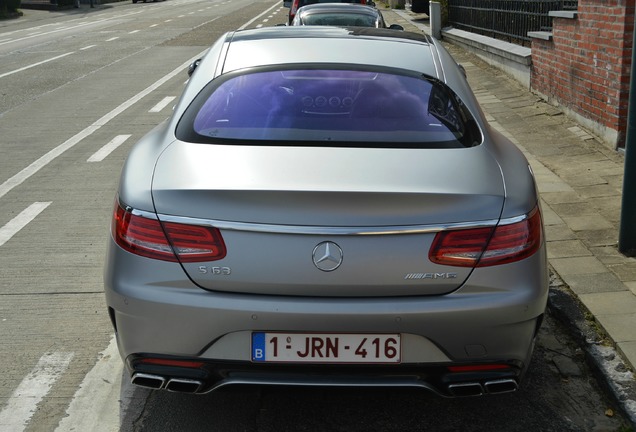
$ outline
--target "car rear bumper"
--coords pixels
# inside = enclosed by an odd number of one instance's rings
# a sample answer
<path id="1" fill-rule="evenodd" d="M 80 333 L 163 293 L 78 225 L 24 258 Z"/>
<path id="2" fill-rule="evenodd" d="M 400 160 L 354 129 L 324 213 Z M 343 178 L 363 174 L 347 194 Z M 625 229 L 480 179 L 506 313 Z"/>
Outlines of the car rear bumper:
<path id="1" fill-rule="evenodd" d="M 444 397 L 461 397 L 512 392 L 518 389 L 524 368 L 520 362 L 500 362 L 494 370 L 452 371 L 444 365 L 432 364 L 406 364 L 397 366 L 323 365 L 298 365 L 254 364 L 241 362 L 202 361 L 198 357 L 193 359 L 145 354 L 135 354 L 127 357 L 127 366 L 130 371 L 133 384 L 152 389 L 160 389 L 175 392 L 204 394 L 226 386 L 235 385 L 327 386 L 338 387 L 348 386 L 363 387 L 407 387 L 423 389 Z M 156 364 L 158 360 L 174 361 L 181 366 Z M 185 366 L 190 363 L 196 367 Z"/>
<path id="2" fill-rule="evenodd" d="M 230 384 L 364 385 L 382 385 L 423 387 L 444 395 L 456 393 L 479 394 L 515 388 L 529 361 L 533 343 L 547 300 L 547 270 L 542 267 L 545 258 L 543 249 L 529 260 L 537 260 L 538 273 L 535 280 L 514 280 L 514 268 L 499 275 L 500 286 L 484 286 L 485 281 L 493 281 L 492 275 L 476 272 L 470 279 L 471 283 L 448 295 L 377 298 L 353 298 L 272 296 L 222 293 L 203 290 L 187 279 L 175 281 L 175 275 L 184 274 L 178 263 L 160 262 L 132 255 L 115 246 L 110 248 L 105 273 L 106 298 L 122 357 L 126 360 L 134 381 L 153 383 L 148 387 L 169 388 L 176 386 L 192 392 L 204 392 Z M 402 339 L 401 365 L 317 366 L 257 364 L 252 362 L 251 335 L 253 331 L 269 332 L 398 333 Z M 180 359 L 197 359 L 205 364 L 203 376 L 180 375 L 142 366 L 133 359 L 149 356 L 154 357 L 168 356 Z M 489 371 L 467 376 L 442 372 L 447 365 L 478 364 L 500 362 L 512 366 L 504 371 Z"/>

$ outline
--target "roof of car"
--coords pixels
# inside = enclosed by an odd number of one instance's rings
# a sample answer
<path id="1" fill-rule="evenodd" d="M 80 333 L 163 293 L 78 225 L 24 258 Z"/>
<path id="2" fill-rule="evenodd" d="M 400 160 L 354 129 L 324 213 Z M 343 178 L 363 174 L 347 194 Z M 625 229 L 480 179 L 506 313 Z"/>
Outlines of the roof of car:
<path id="1" fill-rule="evenodd" d="M 237 31 L 228 35 L 229 44 L 221 73 L 258 66 L 311 63 L 363 65 L 372 65 L 405 69 L 440 78 L 441 69 L 437 52 L 433 42 L 427 35 L 386 29 L 366 27 L 292 26 L 278 26 L 265 28 Z"/>
<path id="2" fill-rule="evenodd" d="M 360 13 L 377 16 L 381 13 L 376 9 L 372 7 L 360 4 L 344 3 L 320 3 L 318 4 L 314 4 L 303 6 L 299 8 L 297 14 L 304 13 L 332 12 L 345 13 Z"/>
<path id="3" fill-rule="evenodd" d="M 289 38 L 318 38 L 322 39 L 327 38 L 380 38 L 402 40 L 408 40 L 428 44 L 432 43 L 431 37 L 424 33 L 418 33 L 406 31 L 397 32 L 391 29 L 371 28 L 372 27 L 358 28 L 328 27 L 308 26 L 274 26 L 272 27 L 264 27 L 256 29 L 248 29 L 231 32 L 230 37 L 233 42 L 245 40 L 266 40 Z"/>

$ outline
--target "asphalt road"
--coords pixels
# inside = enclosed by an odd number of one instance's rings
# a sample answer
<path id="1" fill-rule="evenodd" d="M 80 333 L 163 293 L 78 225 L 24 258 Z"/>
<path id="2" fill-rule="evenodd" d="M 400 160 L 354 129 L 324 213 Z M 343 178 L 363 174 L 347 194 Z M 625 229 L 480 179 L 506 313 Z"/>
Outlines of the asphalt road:
<path id="1" fill-rule="evenodd" d="M 170 0 L 159 3 L 119 3 L 52 13 L 27 11 L 25 18 L 0 23 L 0 431 L 118 431 L 189 431 L 204 430 L 227 431 L 368 431 L 455 430 L 472 431 L 620 431 L 625 422 L 587 368 L 580 352 L 568 334 L 550 316 L 541 332 L 528 379 L 520 392 L 495 397 L 448 400 L 414 390 L 238 387 L 199 397 L 137 389 L 127 383 L 112 337 L 102 290 L 102 267 L 114 195 L 121 167 L 131 144 L 167 117 L 185 82 L 187 65 L 226 31 L 244 27 L 267 26 L 285 22 L 287 11 L 279 1 L 228 1 Z"/>

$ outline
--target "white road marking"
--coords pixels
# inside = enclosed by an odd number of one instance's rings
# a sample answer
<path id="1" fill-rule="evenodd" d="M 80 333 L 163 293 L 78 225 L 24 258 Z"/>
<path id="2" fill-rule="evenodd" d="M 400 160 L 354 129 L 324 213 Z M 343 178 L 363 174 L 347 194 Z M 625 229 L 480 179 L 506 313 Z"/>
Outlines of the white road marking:
<path id="1" fill-rule="evenodd" d="M 164 109 L 170 102 L 177 98 L 174 96 L 168 96 L 170 97 L 166 97 L 157 104 L 152 108 L 148 111 L 151 113 L 157 113 Z"/>
<path id="2" fill-rule="evenodd" d="M 130 32 L 128 33 L 130 34 L 134 34 L 140 31 L 141 30 L 134 30 Z"/>
<path id="3" fill-rule="evenodd" d="M 275 4 L 265 11 L 252 19 L 240 27 L 239 28 L 238 30 L 242 30 L 249 26 L 251 24 L 256 21 L 261 17 L 269 13 L 273 9 L 279 7 L 278 3 L 275 3 Z"/>
<path id="4" fill-rule="evenodd" d="M 92 48 L 96 46 L 97 45 L 90 45 L 82 48 L 80 48 L 80 51 L 87 50 Z"/>
<path id="5" fill-rule="evenodd" d="M 129 406 L 129 402 L 133 397 L 134 387 L 127 382 L 122 384 L 123 363 L 118 352 L 115 338 L 113 337 L 108 347 L 99 355 L 99 359 L 91 371 L 87 374 L 73 397 L 64 417 L 55 431 L 60 432 L 78 432 L 82 431 L 101 432 L 118 432 L 120 428 L 120 422 Z"/>
<path id="6" fill-rule="evenodd" d="M 36 410 L 39 403 L 49 392 L 55 383 L 68 367 L 75 353 L 61 352 L 55 352 L 43 355 L 33 369 L 22 381 L 10 397 L 7 404 L 0 413 L 0 430 L 7 432 L 19 432 L 23 431 Z"/>
<path id="7" fill-rule="evenodd" d="M 24 37 L 13 40 L 15 42 L 21 41 L 39 36 L 48 35 L 56 33 L 70 29 L 74 29 L 93 24 L 98 24 L 109 21 L 114 19 L 118 19 L 130 15 L 140 13 L 138 12 L 133 12 L 128 14 L 124 14 L 120 16 L 103 19 L 98 20 L 90 22 L 82 22 L 72 27 L 67 27 L 55 29 L 45 33 L 41 33 L 28 35 Z M 0 45 L 5 43 L 7 42 L 0 42 Z"/>
<path id="8" fill-rule="evenodd" d="M 109 42 L 114 41 L 120 38 L 118 37 L 114 37 L 107 39 L 106 42 Z"/>
<path id="9" fill-rule="evenodd" d="M 16 216 L 0 229 L 0 246 L 4 245 L 8 241 L 18 232 L 36 217 L 52 203 L 50 202 L 35 202 L 28 207 Z"/>
<path id="10" fill-rule="evenodd" d="M 65 57 L 69 55 L 74 54 L 74 52 L 69 52 L 64 54 L 39 62 L 18 69 L 2 74 L 0 74 L 0 78 L 3 78 L 10 75 L 21 72 L 28 69 L 56 60 Z"/>
<path id="11" fill-rule="evenodd" d="M 130 134 L 126 135 L 118 135 L 87 159 L 87 162 L 100 162 L 104 159 L 113 151 L 125 142 L 125 141 L 132 136 Z"/>
<path id="12" fill-rule="evenodd" d="M 77 134 L 48 152 L 13 176 L 0 185 L 0 198 L 25 181 L 53 160 L 99 129 L 120 114 L 172 78 L 178 74 L 182 73 L 193 61 L 201 57 L 206 52 L 203 51 L 190 59 L 133 97 L 129 99 L 117 107 Z"/>

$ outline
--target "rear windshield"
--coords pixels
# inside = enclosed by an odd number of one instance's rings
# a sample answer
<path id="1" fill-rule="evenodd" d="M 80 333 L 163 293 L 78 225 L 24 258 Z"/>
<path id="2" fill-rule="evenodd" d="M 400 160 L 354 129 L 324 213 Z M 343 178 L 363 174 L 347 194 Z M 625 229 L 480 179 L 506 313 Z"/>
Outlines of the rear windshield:
<path id="1" fill-rule="evenodd" d="M 322 25 L 345 26 L 353 26 L 376 27 L 377 21 L 374 16 L 367 14 L 341 13 L 336 12 L 332 13 L 317 13 L 307 14 L 302 17 L 302 25 Z"/>
<path id="2" fill-rule="evenodd" d="M 177 138 L 184 141 L 203 143 L 230 143 L 240 144 L 245 141 L 259 141 L 261 145 L 323 145 L 351 146 L 445 148 L 468 147 L 477 145 L 482 141 L 479 129 L 463 104 L 447 87 L 438 81 L 391 73 L 354 70 L 309 69 L 305 70 L 263 71 L 236 75 L 219 83 L 212 81 L 195 99 L 186 111 L 177 128 Z"/>

